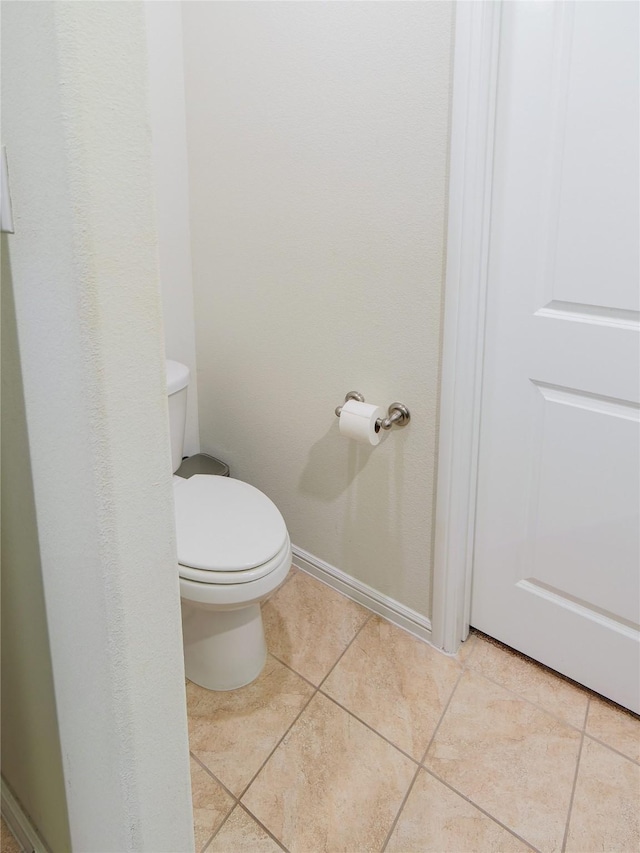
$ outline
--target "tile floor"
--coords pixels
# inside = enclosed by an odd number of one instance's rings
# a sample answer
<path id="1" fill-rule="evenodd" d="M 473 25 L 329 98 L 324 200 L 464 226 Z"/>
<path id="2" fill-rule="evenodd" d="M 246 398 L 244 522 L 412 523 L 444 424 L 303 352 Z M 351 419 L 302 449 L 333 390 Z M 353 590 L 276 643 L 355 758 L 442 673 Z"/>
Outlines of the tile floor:
<path id="1" fill-rule="evenodd" d="M 254 684 L 230 693 L 213 693 L 188 682 L 187 687 L 196 850 L 211 853 L 365 853 L 384 850 L 390 853 L 487 853 L 518 851 L 572 851 L 576 853 L 640 851 L 640 719 L 481 635 L 473 633 L 456 658 L 446 656 L 303 573 L 293 569 L 286 583 L 265 603 L 263 612 L 270 654 L 264 671 Z M 2 822 L 0 850 L 10 853 L 21 850 Z"/>
<path id="2" fill-rule="evenodd" d="M 284 585 L 265 603 L 263 611 L 270 656 L 258 681 L 231 693 L 215 693 L 187 684 L 196 849 L 208 853 L 233 853 L 289 850 L 293 853 L 389 851 L 395 853 L 527 851 L 640 851 L 640 722 L 636 717 L 479 634 L 473 634 L 455 659 L 444 655 L 300 571 L 293 571 Z"/>
<path id="3" fill-rule="evenodd" d="M 22 848 L 9 829 L 3 818 L 0 818 L 0 849 L 1 853 L 21 853 Z"/>

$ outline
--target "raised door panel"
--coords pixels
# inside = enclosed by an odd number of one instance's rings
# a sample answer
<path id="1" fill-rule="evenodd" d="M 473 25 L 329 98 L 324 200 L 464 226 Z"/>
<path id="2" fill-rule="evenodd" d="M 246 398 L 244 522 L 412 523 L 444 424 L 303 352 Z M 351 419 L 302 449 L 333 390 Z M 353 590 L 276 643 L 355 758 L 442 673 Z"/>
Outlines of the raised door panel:
<path id="1" fill-rule="evenodd" d="M 525 579 L 593 611 L 636 628 L 640 628 L 640 540 L 638 536 L 638 519 L 640 515 L 640 413 L 637 406 L 556 386 L 533 385 L 536 433 L 533 445 L 531 482 L 528 499 L 527 547 L 521 573 Z"/>
<path id="2" fill-rule="evenodd" d="M 560 66 L 565 72 L 559 89 L 567 92 L 559 101 L 564 114 L 558 122 L 559 136 L 555 148 L 560 178 L 557 184 L 557 227 L 551 286 L 554 300 L 633 311 L 640 310 L 639 257 L 638 152 L 640 148 L 640 102 L 638 98 L 638 75 L 637 48 L 640 7 L 635 3 L 612 2 L 604 15 L 599 3 L 565 3 L 567 20 Z"/>

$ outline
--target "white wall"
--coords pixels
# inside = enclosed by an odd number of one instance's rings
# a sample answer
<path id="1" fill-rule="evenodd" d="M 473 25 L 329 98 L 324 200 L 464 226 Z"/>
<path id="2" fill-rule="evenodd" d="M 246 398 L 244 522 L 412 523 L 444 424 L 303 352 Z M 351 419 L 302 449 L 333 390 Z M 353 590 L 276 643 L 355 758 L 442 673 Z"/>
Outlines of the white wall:
<path id="1" fill-rule="evenodd" d="M 429 614 L 449 119 L 452 3 L 275 3 L 183 3 L 183 23 L 201 448 L 230 462 L 232 473 L 269 493 L 282 511 L 296 545 L 422 614 Z M 412 410 L 411 426 L 390 434 L 375 451 L 340 438 L 334 409 L 353 388 L 383 406 L 400 399 Z"/>
<path id="2" fill-rule="evenodd" d="M 40 552 L 72 849 L 80 851 L 153 851 L 193 849 L 178 581 L 175 548 L 162 327 L 152 195 L 144 16 L 141 3 L 60 3 L 3 3 L 2 131 L 9 157 L 15 232 L 7 241 L 14 293 Z"/>
<path id="3" fill-rule="evenodd" d="M 189 391 L 184 453 L 189 456 L 200 451 L 199 439 L 196 360 L 188 194 L 188 169 L 185 115 L 181 4 L 175 0 L 145 0 L 145 8 L 149 69 L 149 109 L 152 137 L 153 174 L 158 240 L 158 252 L 166 353 L 167 357 L 185 364 L 190 368 L 192 379 Z"/>
<path id="4" fill-rule="evenodd" d="M 51 850 L 70 850 L 67 809 L 44 597 L 27 430 L 17 338 L 13 290 L 6 235 L 2 235 L 1 309 L 2 377 L 1 535 L 1 635 L 2 723 L 1 732 L 2 776 Z"/>

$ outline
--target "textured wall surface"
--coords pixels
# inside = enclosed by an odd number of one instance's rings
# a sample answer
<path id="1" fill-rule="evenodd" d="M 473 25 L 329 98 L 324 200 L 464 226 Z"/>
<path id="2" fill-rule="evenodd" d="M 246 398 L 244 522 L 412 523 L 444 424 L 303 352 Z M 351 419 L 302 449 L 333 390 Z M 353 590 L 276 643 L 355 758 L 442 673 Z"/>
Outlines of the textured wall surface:
<path id="1" fill-rule="evenodd" d="M 1 620 L 2 774 L 52 850 L 70 850 L 70 843 L 65 792 L 44 597 L 27 430 L 15 320 L 15 309 L 6 235 L 2 235 L 0 250 L 2 254 L 1 297 L 2 386 L 1 521 L 2 607 Z"/>
<path id="2" fill-rule="evenodd" d="M 162 327 L 152 191 L 144 14 L 140 3 L 3 3 L 3 137 L 10 163 L 15 231 L 7 240 L 14 294 L 40 551 L 72 848 L 79 851 L 153 851 L 193 849 L 178 580 L 176 567 Z"/>
<path id="3" fill-rule="evenodd" d="M 232 474 L 263 489 L 280 507 L 296 545 L 421 613 L 429 615 L 450 86 L 452 3 L 273 3 L 184 3 L 183 19 L 201 446 L 230 463 Z M 387 436 L 376 450 L 340 438 L 333 410 L 351 388 L 384 407 L 398 399 L 413 413 L 410 427 Z"/>

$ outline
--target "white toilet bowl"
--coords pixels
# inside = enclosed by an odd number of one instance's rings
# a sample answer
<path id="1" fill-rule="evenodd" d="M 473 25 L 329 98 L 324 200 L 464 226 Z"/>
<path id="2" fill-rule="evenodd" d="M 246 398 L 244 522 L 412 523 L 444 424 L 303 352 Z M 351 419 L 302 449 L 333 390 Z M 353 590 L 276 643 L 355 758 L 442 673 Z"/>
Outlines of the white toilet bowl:
<path id="1" fill-rule="evenodd" d="M 186 675 L 192 681 L 211 690 L 230 690 L 246 685 L 258 676 L 267 660 L 260 602 L 283 583 L 291 566 L 291 546 L 285 523 L 277 508 L 263 493 L 248 484 L 231 478 L 208 475 L 195 475 L 187 480 L 174 476 L 174 489 L 177 543 L 183 618 L 183 636 Z"/>
<path id="2" fill-rule="evenodd" d="M 261 492 L 250 485 L 234 479 L 212 475 L 195 475 L 187 479 L 174 475 L 174 498 L 182 612 L 185 667 L 187 678 L 211 690 L 231 690 L 248 684 L 258 676 L 266 662 L 266 646 L 259 603 L 283 583 L 291 565 L 291 546 L 285 523 L 276 506 Z M 180 467 L 184 440 L 189 369 L 180 362 L 166 361 L 167 386 L 173 473 Z"/>

